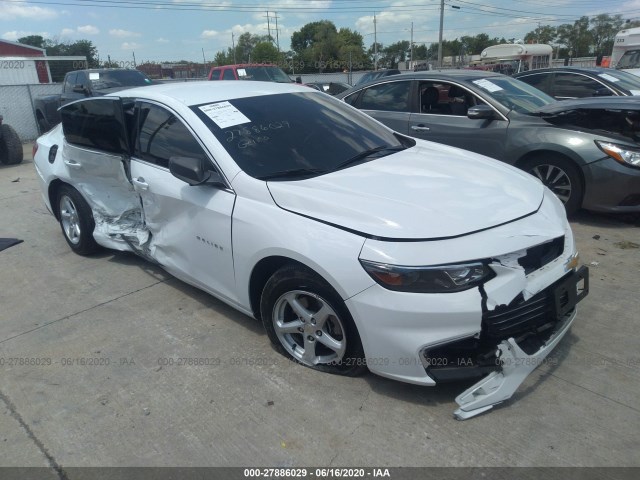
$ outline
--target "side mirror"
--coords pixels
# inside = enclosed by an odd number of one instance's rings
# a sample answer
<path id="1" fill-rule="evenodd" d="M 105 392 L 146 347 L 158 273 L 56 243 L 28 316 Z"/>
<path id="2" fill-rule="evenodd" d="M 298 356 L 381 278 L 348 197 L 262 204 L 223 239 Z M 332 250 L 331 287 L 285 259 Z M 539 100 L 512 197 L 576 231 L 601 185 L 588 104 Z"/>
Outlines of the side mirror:
<path id="1" fill-rule="evenodd" d="M 302 83 L 302 79 L 301 76 L 297 76 L 295 82 L 296 83 L 300 84 Z"/>
<path id="2" fill-rule="evenodd" d="M 470 119 L 486 119 L 488 120 L 496 118 L 494 110 L 490 106 L 486 105 L 475 105 L 477 106 L 470 107 L 467 111 L 467 117 Z"/>
<path id="3" fill-rule="evenodd" d="M 187 183 L 192 186 L 207 184 L 223 188 L 227 187 L 219 172 L 207 168 L 206 162 L 201 159 L 189 157 L 176 157 L 169 158 L 169 169 L 171 174 L 177 178 Z"/>
<path id="4" fill-rule="evenodd" d="M 86 96 L 87 91 L 83 85 L 82 84 L 78 84 L 73 87 L 73 91 L 74 93 L 78 93 L 85 94 Z"/>
<path id="5" fill-rule="evenodd" d="M 602 87 L 604 88 L 599 88 L 594 91 L 593 95 L 594 97 L 611 96 L 613 95 L 613 92 L 607 88 L 606 88 Z"/>

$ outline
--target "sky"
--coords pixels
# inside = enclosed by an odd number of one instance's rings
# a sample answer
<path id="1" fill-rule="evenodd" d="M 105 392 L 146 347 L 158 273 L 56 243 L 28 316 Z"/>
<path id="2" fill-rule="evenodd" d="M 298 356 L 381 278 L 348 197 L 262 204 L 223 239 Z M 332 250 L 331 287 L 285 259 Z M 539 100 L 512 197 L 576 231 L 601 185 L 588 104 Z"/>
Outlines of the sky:
<path id="1" fill-rule="evenodd" d="M 346 27 L 362 33 L 366 49 L 374 42 L 374 13 L 376 18 L 377 41 L 385 46 L 400 40 L 410 40 L 412 25 L 414 44 L 438 42 L 440 0 L 273 0 L 265 2 L 261 0 L 40 0 L 34 1 L 0 0 L 0 37 L 12 41 L 27 35 L 38 35 L 60 41 L 90 40 L 98 49 L 100 58 L 126 62 L 135 58 L 137 63 L 183 60 L 198 61 L 211 61 L 216 52 L 232 45 L 232 33 L 236 38 L 244 32 L 266 36 L 270 26 L 273 38 L 277 21 L 280 50 L 290 50 L 290 35 L 311 21 L 330 20 L 339 28 Z M 444 10 L 444 38 L 450 40 L 466 35 L 486 33 L 491 37 L 522 39 L 526 33 L 535 29 L 538 24 L 555 26 L 573 21 L 583 15 L 591 16 L 603 13 L 622 14 L 625 19 L 640 19 L 640 0 L 529 0 L 522 2 L 507 0 L 446 0 Z"/>

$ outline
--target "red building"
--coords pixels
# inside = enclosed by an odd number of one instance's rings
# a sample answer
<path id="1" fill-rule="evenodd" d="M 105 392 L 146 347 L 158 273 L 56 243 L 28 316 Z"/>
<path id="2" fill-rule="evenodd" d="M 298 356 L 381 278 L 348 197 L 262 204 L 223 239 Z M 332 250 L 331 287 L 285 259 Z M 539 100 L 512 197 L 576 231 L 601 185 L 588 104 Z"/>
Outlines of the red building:
<path id="1" fill-rule="evenodd" d="M 46 57 L 46 53 L 44 49 L 0 39 L 0 58 L 5 57 Z M 43 61 L 34 60 L 39 82 L 42 83 L 49 83 L 50 80 L 47 66 L 47 62 Z"/>

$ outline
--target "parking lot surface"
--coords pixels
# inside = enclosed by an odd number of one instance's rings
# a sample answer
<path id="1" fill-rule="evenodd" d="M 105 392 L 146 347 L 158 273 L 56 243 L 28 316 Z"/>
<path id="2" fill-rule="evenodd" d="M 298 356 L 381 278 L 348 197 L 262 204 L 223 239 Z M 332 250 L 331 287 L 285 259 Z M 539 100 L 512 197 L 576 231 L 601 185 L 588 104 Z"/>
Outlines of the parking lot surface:
<path id="1" fill-rule="evenodd" d="M 591 270 L 591 289 L 569 334 L 543 365 L 533 372 L 510 401 L 481 416 L 461 423 L 453 419 L 454 398 L 470 384 L 452 384 L 429 388 L 399 383 L 369 374 L 358 378 L 344 378 L 320 373 L 288 361 L 272 349 L 261 324 L 133 255 L 107 251 L 91 257 L 81 257 L 70 251 L 53 216 L 44 208 L 28 146 L 24 162 L 20 165 L 0 167 L 0 237 L 17 237 L 25 241 L 0 253 L 0 466 L 38 466 L 56 468 L 94 466 L 640 466 L 637 440 L 640 429 L 640 351 L 638 283 L 640 267 L 640 217 L 579 213 L 572 222 L 582 260 Z"/>

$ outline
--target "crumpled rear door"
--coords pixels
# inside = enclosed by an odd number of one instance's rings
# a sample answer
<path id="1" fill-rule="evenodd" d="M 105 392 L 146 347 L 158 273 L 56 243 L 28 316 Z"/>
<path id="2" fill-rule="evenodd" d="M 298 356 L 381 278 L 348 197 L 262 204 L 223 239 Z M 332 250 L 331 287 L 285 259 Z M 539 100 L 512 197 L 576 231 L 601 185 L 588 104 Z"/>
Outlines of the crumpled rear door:
<path id="1" fill-rule="evenodd" d="M 62 152 L 62 157 L 65 167 L 65 180 L 79 190 L 92 209 L 95 222 L 94 238 L 100 245 L 120 250 L 136 250 L 131 247 L 145 243 L 148 237 L 148 233 L 144 225 L 140 200 L 129 179 L 128 168 L 129 138 L 126 118 L 120 97 L 100 97 L 77 101 L 66 105 L 60 109 L 65 140 Z"/>

